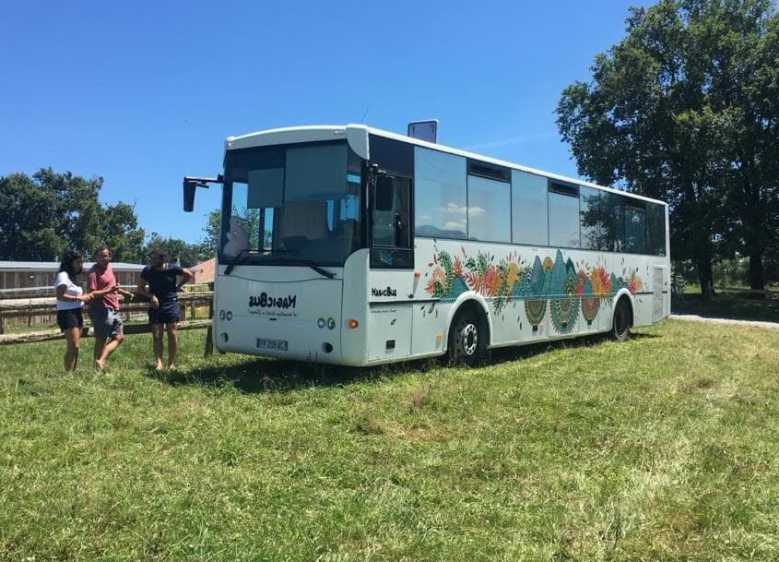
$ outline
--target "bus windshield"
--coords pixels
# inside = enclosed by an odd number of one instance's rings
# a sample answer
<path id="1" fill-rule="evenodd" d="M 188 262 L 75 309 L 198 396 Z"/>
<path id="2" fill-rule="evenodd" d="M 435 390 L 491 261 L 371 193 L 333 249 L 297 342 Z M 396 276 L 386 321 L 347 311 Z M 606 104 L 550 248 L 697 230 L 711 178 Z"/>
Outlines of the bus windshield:
<path id="1" fill-rule="evenodd" d="M 344 141 L 298 145 L 263 147 L 228 151 L 225 160 L 225 182 L 223 202 L 220 262 L 228 264 L 294 264 L 302 262 L 321 265 L 340 266 L 353 251 L 361 246 L 361 162 Z"/>

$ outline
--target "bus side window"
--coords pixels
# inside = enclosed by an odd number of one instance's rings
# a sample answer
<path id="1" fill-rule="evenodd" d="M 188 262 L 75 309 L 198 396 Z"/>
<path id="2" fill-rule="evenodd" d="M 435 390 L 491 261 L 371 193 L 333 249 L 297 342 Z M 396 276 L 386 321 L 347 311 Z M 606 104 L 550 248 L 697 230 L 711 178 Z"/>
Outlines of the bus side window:
<path id="1" fill-rule="evenodd" d="M 414 261 L 410 259 L 412 246 L 411 225 L 411 182 L 409 178 L 385 175 L 377 178 L 374 184 L 371 235 L 372 233 L 372 256 L 376 256 L 377 260 L 372 258 L 373 263 L 378 263 L 380 267 L 412 267 Z"/>

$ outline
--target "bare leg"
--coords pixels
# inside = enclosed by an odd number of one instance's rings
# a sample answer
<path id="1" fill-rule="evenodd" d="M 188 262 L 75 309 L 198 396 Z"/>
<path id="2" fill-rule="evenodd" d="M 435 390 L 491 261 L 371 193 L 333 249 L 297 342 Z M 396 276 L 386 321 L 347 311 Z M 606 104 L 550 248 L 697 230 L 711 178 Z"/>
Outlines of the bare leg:
<path id="1" fill-rule="evenodd" d="M 118 334 L 111 338 L 108 342 L 103 345 L 100 357 L 96 361 L 96 366 L 100 371 L 104 368 L 107 361 L 110 356 L 119 346 L 122 342 L 124 338 L 123 334 Z"/>
<path id="2" fill-rule="evenodd" d="M 65 372 L 70 372 L 76 369 L 80 344 L 81 329 L 77 327 L 75 328 L 71 328 L 65 331 L 65 336 L 67 344 L 67 347 L 64 359 Z"/>
<path id="3" fill-rule="evenodd" d="M 155 369 L 159 371 L 163 368 L 163 324 L 153 324 L 151 325 L 153 341 L 153 347 L 155 359 Z"/>
<path id="4" fill-rule="evenodd" d="M 166 325 L 167 332 L 168 336 L 168 369 L 175 369 L 175 361 L 177 350 L 177 324 L 173 322 Z"/>
<path id="5" fill-rule="evenodd" d="M 97 370 L 102 369 L 103 365 L 100 364 L 100 358 L 102 354 L 103 349 L 106 344 L 106 339 L 99 337 L 96 334 L 95 338 L 94 357 L 94 365 Z"/>

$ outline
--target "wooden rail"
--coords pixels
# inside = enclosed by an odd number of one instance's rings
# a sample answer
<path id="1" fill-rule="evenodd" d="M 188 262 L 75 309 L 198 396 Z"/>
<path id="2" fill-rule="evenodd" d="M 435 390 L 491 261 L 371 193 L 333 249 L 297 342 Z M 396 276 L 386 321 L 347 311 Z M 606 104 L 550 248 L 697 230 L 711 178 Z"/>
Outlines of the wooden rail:
<path id="1" fill-rule="evenodd" d="M 56 298 L 47 296 L 23 299 L 14 299 L 0 300 L 0 335 L 6 334 L 5 319 L 24 317 L 28 317 L 28 325 L 32 325 L 31 318 L 35 316 L 43 316 L 52 317 L 56 315 Z M 178 301 L 182 311 L 182 320 L 184 320 L 188 308 L 190 318 L 194 318 L 196 306 L 211 306 L 213 295 L 213 291 L 198 291 L 196 292 L 183 292 L 178 294 Z M 128 318 L 130 314 L 146 312 L 149 308 L 149 302 L 131 302 L 122 306 L 119 313 Z M 88 312 L 90 306 L 86 305 L 84 312 Z"/>
<path id="2" fill-rule="evenodd" d="M 62 339 L 63 335 L 58 328 L 15 334 L 4 334 L 4 318 L 11 318 L 20 316 L 45 315 L 56 316 L 56 299 L 52 288 L 35 288 L 22 290 L 21 294 L 25 294 L 28 298 L 19 297 L 16 293 L 14 299 L 3 299 L 2 297 L 13 292 L 19 293 L 16 289 L 0 295 L 0 345 L 8 345 Z M 183 330 L 207 328 L 205 355 L 209 357 L 213 352 L 212 324 L 213 312 L 213 283 L 200 286 L 188 286 L 188 290 L 179 293 L 178 300 L 182 313 L 182 321 L 178 322 L 178 329 Z M 130 313 L 149 311 L 149 302 L 133 302 L 122 306 L 120 313 L 128 318 Z M 129 323 L 124 326 L 124 334 L 138 334 L 150 332 L 151 328 L 148 323 Z M 195 307 L 208 305 L 208 319 L 195 320 Z M 94 333 L 93 328 L 87 325 L 82 331 L 82 337 L 92 337 Z M 186 321 L 183 314 L 189 306 L 191 319 Z"/>

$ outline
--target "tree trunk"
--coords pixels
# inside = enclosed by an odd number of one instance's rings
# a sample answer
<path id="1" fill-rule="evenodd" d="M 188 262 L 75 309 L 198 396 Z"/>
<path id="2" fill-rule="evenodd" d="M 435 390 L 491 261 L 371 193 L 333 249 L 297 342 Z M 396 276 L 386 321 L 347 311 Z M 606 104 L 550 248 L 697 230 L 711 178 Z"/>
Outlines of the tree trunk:
<path id="1" fill-rule="evenodd" d="M 763 264 L 763 257 L 762 252 L 754 251 L 749 255 L 749 274 L 750 288 L 753 290 L 763 291 L 765 287 L 765 278 Z"/>
<path id="2" fill-rule="evenodd" d="M 701 288 L 701 293 L 702 299 L 706 302 L 710 301 L 714 294 L 713 283 L 713 267 L 711 257 L 702 257 L 697 260 L 696 263 L 699 280 Z"/>

